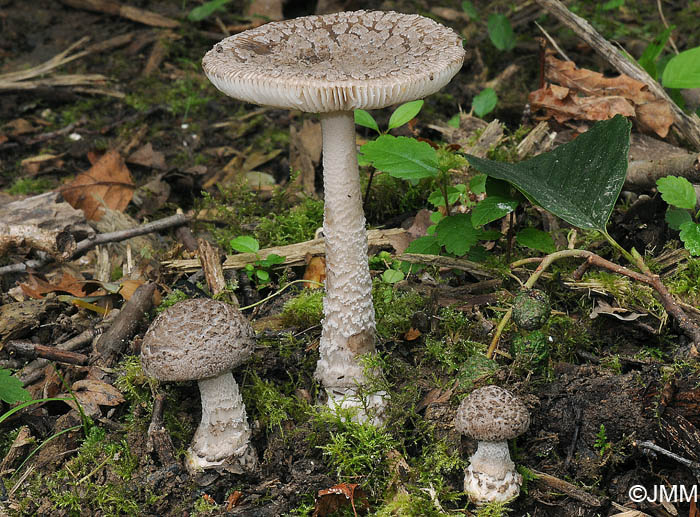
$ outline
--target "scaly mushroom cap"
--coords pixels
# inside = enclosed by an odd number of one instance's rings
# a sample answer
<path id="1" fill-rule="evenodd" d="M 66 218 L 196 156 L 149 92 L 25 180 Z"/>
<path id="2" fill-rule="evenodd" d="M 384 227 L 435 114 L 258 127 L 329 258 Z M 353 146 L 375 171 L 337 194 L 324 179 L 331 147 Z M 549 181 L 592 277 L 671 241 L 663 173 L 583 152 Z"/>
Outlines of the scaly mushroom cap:
<path id="1" fill-rule="evenodd" d="M 519 399 L 506 390 L 496 386 L 487 386 L 472 391 L 469 396 L 462 401 L 455 417 L 455 428 L 461 433 L 480 441 L 490 441 L 494 442 L 505 441 L 517 437 L 528 429 L 530 421 L 529 414 L 526 407 L 521 403 Z"/>
<path id="2" fill-rule="evenodd" d="M 422 16 L 378 11 L 357 11 L 305 17 L 267 24 L 224 39 L 210 50 L 203 59 L 204 72 L 216 87 L 229 96 L 256 104 L 316 113 L 360 109 L 375 109 L 428 96 L 445 86 L 462 66 L 465 54 L 461 39 L 454 31 Z"/>
<path id="3" fill-rule="evenodd" d="M 162 312 L 153 322 L 146 333 L 142 343 L 141 358 L 143 368 L 146 373 L 162 381 L 174 381 L 197 380 L 213 377 L 238 366 L 250 357 L 254 349 L 254 332 L 249 322 L 238 309 L 223 302 L 201 298 L 181 301 Z"/>

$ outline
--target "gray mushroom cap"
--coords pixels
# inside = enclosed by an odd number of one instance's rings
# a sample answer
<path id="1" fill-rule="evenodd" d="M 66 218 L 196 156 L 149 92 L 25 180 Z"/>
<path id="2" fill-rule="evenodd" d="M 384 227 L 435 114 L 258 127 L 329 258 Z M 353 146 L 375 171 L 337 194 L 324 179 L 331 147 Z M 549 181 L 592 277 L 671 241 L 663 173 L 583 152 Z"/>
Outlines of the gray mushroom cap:
<path id="1" fill-rule="evenodd" d="M 242 363 L 250 357 L 254 349 L 254 331 L 248 321 L 238 309 L 223 302 L 207 299 L 189 299 L 177 303 L 164 311 L 155 319 L 144 336 L 141 352 L 142 367 L 147 374 L 163 381 L 174 381 L 197 380 L 213 377 L 230 370 Z"/>
<path id="2" fill-rule="evenodd" d="M 361 11 L 301 17 L 267 24 L 224 39 L 206 54 L 202 63 L 205 74 L 218 89 L 229 96 L 256 104 L 316 113 L 361 109 L 375 109 L 428 96 L 445 86 L 461 67 L 465 54 L 460 37 L 453 31 L 428 18 L 389 11 Z"/>
<path id="3" fill-rule="evenodd" d="M 473 391 L 461 403 L 455 418 L 455 428 L 461 433 L 480 441 L 505 441 L 516 437 L 528 430 L 530 419 L 527 409 L 520 400 L 508 391 L 497 386 L 487 386 Z"/>

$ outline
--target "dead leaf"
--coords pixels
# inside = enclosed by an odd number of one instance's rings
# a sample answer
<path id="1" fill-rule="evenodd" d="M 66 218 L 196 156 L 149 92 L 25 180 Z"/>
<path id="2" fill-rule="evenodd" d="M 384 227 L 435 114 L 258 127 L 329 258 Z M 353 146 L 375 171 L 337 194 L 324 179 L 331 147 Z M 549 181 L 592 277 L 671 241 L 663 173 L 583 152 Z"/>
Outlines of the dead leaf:
<path id="1" fill-rule="evenodd" d="M 551 85 L 529 93 L 529 102 L 534 110 L 541 109 L 545 110 L 547 117 L 553 117 L 558 123 L 563 123 L 571 119 L 584 120 L 606 120 L 618 114 L 628 117 L 634 117 L 635 113 L 634 106 L 627 100 L 620 96 L 592 97 L 578 96 L 573 90 L 555 85 Z"/>
<path id="2" fill-rule="evenodd" d="M 426 408 L 432 404 L 438 404 L 447 403 L 451 397 L 453 393 L 453 387 L 446 390 L 443 390 L 439 388 L 435 388 L 430 390 L 416 406 L 416 411 L 420 411 Z"/>
<path id="3" fill-rule="evenodd" d="M 83 379 L 72 384 L 71 391 L 86 414 L 92 417 L 101 415 L 100 406 L 114 407 L 126 401 L 120 391 L 113 386 L 105 382 L 92 379 Z M 78 409 L 74 400 L 69 398 L 65 402 L 74 409 Z"/>
<path id="4" fill-rule="evenodd" d="M 125 301 L 129 301 L 129 300 L 134 293 L 140 286 L 145 284 L 145 281 L 141 280 L 136 280 L 126 279 L 122 281 L 121 280 L 120 285 L 119 294 L 123 297 Z M 161 299 L 160 291 L 156 288 L 154 292 L 152 297 L 154 306 L 160 305 Z"/>
<path id="5" fill-rule="evenodd" d="M 23 159 L 20 164 L 25 174 L 29 176 L 35 176 L 41 171 L 48 172 L 45 170 L 49 168 L 53 169 L 62 167 L 64 163 L 60 158 L 64 155 L 62 154 L 57 155 L 47 154 L 38 155 Z"/>
<path id="6" fill-rule="evenodd" d="M 104 213 L 103 206 L 116 211 L 124 211 L 133 196 L 134 186 L 130 173 L 123 159 L 117 151 L 111 150 L 95 161 L 89 170 L 80 174 L 71 182 L 60 189 L 64 199 L 75 208 L 83 210 L 87 219 L 92 220 L 100 220 Z"/>
<path id="7" fill-rule="evenodd" d="M 698 508 L 695 498 L 691 499 L 690 504 L 689 517 L 700 517 L 700 511 Z"/>
<path id="8" fill-rule="evenodd" d="M 404 340 L 408 341 L 412 341 L 415 340 L 422 335 L 421 331 L 412 327 L 404 334 Z"/>
<path id="9" fill-rule="evenodd" d="M 12 137 L 14 137 L 32 133 L 40 129 L 34 126 L 27 120 L 22 118 L 18 118 L 8 122 L 2 126 L 2 131 Z"/>
<path id="10" fill-rule="evenodd" d="M 673 116 L 669 104 L 664 100 L 657 100 L 636 107 L 636 118 L 642 129 L 655 133 L 661 138 L 665 138 L 668 134 L 670 127 L 673 123 Z"/>
<path id="11" fill-rule="evenodd" d="M 231 512 L 234 507 L 238 505 L 239 502 L 243 495 L 240 491 L 234 490 L 227 499 L 226 508 L 226 512 Z"/>
<path id="12" fill-rule="evenodd" d="M 645 315 L 646 314 L 637 313 L 633 312 L 628 309 L 621 307 L 613 307 L 604 300 L 600 299 L 596 299 L 596 304 L 591 311 L 590 316 L 589 314 L 590 319 L 594 319 L 602 314 L 609 315 L 623 321 L 633 321 Z"/>
<path id="13" fill-rule="evenodd" d="M 151 143 L 149 142 L 133 153 L 127 158 L 127 162 L 143 166 L 162 170 L 166 168 L 166 164 L 164 154 L 161 152 L 154 151 Z"/>
<path id="14" fill-rule="evenodd" d="M 320 256 L 312 257 L 308 253 L 305 260 L 307 265 L 304 274 L 303 279 L 321 283 L 322 284 L 324 283 L 326 276 L 326 265 L 325 258 Z M 303 283 L 304 287 L 310 289 L 315 289 L 321 287 L 319 285 L 311 283 Z"/>
<path id="15" fill-rule="evenodd" d="M 207 504 L 216 506 L 216 501 L 209 495 L 205 493 L 205 494 L 202 495 L 202 498 Z"/>
<path id="16" fill-rule="evenodd" d="M 358 488 L 359 484 L 341 483 L 327 489 L 319 491 L 317 496 L 315 509 L 312 517 L 324 517 L 336 511 L 349 503 L 352 507 L 353 511 L 355 517 L 358 515 L 355 504 L 355 499 L 364 506 L 361 507 L 368 510 L 369 506 L 366 496 L 362 490 Z"/>
<path id="17" fill-rule="evenodd" d="M 87 295 L 84 289 L 82 281 L 77 279 L 68 273 L 64 272 L 60 280 L 56 283 L 51 283 L 36 276 L 29 272 L 29 279 L 24 283 L 20 284 L 20 287 L 25 294 L 32 298 L 39 299 L 43 298 L 45 294 L 57 292 L 67 293 L 79 297 L 83 297 Z"/>

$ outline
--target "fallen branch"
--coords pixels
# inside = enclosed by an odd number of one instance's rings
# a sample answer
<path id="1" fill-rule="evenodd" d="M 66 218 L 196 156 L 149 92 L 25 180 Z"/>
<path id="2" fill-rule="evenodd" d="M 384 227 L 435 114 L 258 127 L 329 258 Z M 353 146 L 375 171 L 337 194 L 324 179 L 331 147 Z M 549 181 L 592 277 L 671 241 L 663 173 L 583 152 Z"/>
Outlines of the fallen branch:
<path id="1" fill-rule="evenodd" d="M 74 8 L 118 16 L 150 26 L 164 28 L 176 28 L 180 26 L 180 22 L 154 12 L 130 6 L 122 5 L 114 0 L 60 0 L 63 4 Z"/>
<path id="2" fill-rule="evenodd" d="M 700 150 L 700 119 L 695 115 L 687 116 L 667 94 L 662 86 L 643 69 L 639 67 L 628 58 L 617 48 L 600 35 L 586 20 L 572 13 L 559 0 L 536 0 L 538 4 L 544 8 L 566 26 L 572 30 L 584 41 L 621 73 L 644 83 L 655 96 L 668 102 L 671 107 L 675 125 L 680 132 L 693 145 L 696 150 Z"/>
<path id="3" fill-rule="evenodd" d="M 396 258 L 400 260 L 411 263 L 450 268 L 468 272 L 475 276 L 483 278 L 493 278 L 497 275 L 487 269 L 481 264 L 464 259 L 435 255 L 405 253 Z"/>
<path id="4" fill-rule="evenodd" d="M 645 441 L 641 442 L 636 442 L 635 445 L 640 448 L 656 452 L 666 456 L 689 468 L 697 479 L 700 480 L 700 462 L 693 461 L 682 457 L 657 445 L 650 441 Z"/>
<path id="5" fill-rule="evenodd" d="M 75 259 L 87 251 L 98 245 L 107 243 L 118 242 L 134 237 L 164 230 L 169 228 L 186 224 L 191 218 L 183 214 L 178 214 L 129 229 L 99 234 L 76 243 L 74 251 L 64 260 L 69 261 Z M 34 260 L 23 263 L 0 267 L 0 275 L 12 273 L 20 273 L 30 269 L 35 269 L 41 267 L 50 261 L 49 260 Z"/>
<path id="6" fill-rule="evenodd" d="M 632 161 L 629 165 L 623 189 L 637 191 L 643 191 L 650 190 L 656 187 L 656 180 L 660 178 L 672 175 L 684 177 L 692 183 L 700 183 L 700 155 L 692 154 L 680 155 L 662 156 L 658 160 L 642 161 Z"/>
<path id="7" fill-rule="evenodd" d="M 283 265 L 295 266 L 304 265 L 306 254 L 321 255 L 325 253 L 325 246 L 324 239 L 321 238 L 289 245 L 261 249 L 256 253 L 242 253 L 228 256 L 222 265 L 223 269 L 240 269 L 273 253 L 285 258 Z M 400 229 L 368 230 L 368 246 L 391 246 L 396 249 L 395 244 L 402 239 L 407 231 Z M 178 259 L 160 262 L 164 267 L 184 272 L 191 272 L 198 271 L 201 267 L 200 259 Z"/>
<path id="8" fill-rule="evenodd" d="M 601 506 L 601 501 L 597 498 L 586 492 L 580 488 L 566 481 L 542 472 L 532 469 L 532 472 L 538 477 L 535 481 L 539 484 L 543 484 L 551 488 L 557 492 L 561 492 L 580 501 L 588 506 L 597 507 Z"/>
<path id="9" fill-rule="evenodd" d="M 41 358 L 53 361 L 71 364 L 82 365 L 86 364 L 88 359 L 86 355 L 69 351 L 54 347 L 36 344 L 30 341 L 18 340 L 11 340 L 6 343 L 4 347 L 8 352 L 13 353 L 32 359 L 37 358 Z"/>

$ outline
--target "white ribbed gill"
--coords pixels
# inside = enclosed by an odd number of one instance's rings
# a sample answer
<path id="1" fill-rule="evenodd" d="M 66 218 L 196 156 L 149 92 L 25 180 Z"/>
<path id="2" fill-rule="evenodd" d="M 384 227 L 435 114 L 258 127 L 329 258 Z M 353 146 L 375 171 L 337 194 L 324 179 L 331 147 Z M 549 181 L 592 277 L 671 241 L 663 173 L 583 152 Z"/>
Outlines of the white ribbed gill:
<path id="1" fill-rule="evenodd" d="M 315 375 L 327 389 L 335 387 L 350 387 L 363 382 L 364 378 L 361 365 L 357 362 L 356 353 L 374 352 L 375 319 L 371 291 L 372 284 L 367 260 L 367 240 L 356 151 L 354 114 L 351 110 L 320 115 L 323 139 L 324 217 L 324 228 L 326 255 L 326 295 L 324 299 L 324 313 L 323 328 L 320 343 L 320 356 Z"/>

